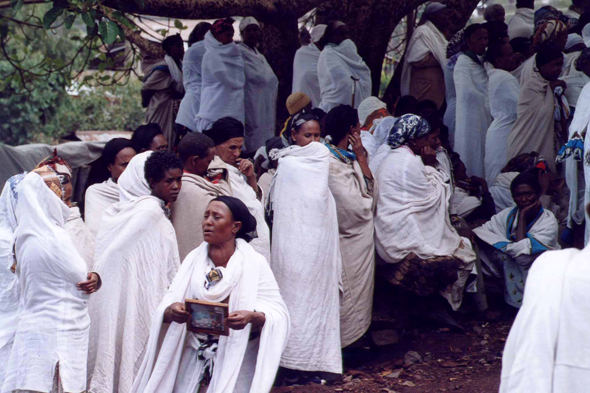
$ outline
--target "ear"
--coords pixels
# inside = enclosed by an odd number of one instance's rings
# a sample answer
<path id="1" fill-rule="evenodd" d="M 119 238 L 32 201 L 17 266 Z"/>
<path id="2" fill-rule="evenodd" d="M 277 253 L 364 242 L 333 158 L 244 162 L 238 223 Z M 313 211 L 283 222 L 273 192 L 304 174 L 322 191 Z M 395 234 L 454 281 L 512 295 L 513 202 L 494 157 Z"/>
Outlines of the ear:
<path id="1" fill-rule="evenodd" d="M 233 225 L 232 232 L 234 235 L 238 233 L 242 227 L 242 222 L 240 221 L 235 221 Z"/>
<path id="2" fill-rule="evenodd" d="M 291 129 L 291 138 L 293 141 L 297 141 L 296 140 L 297 131 L 293 129 L 292 131 Z"/>
<path id="3" fill-rule="evenodd" d="M 148 181 L 148 185 L 149 183 L 150 190 L 153 190 L 154 189 L 154 185 L 155 183 L 152 178 L 149 178 Z"/>
<path id="4" fill-rule="evenodd" d="M 110 171 L 108 172 L 112 172 L 112 169 L 114 164 L 108 164 L 107 169 Z"/>

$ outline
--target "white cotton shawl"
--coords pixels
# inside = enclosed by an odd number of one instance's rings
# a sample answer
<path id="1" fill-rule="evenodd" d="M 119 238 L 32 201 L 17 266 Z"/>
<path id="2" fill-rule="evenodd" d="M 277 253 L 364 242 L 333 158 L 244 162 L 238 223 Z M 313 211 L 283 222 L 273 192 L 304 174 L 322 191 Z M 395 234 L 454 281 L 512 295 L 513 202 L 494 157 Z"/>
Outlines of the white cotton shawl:
<path id="1" fill-rule="evenodd" d="M 527 8 L 518 8 L 508 24 L 508 35 L 510 40 L 516 38 L 521 37 L 529 39 L 533 36 L 534 30 L 534 10 Z"/>
<path id="2" fill-rule="evenodd" d="M 316 141 L 304 147 L 292 146 L 281 151 L 277 172 L 272 182 L 268 202 L 273 214 L 273 227 L 271 267 L 279 285 L 291 317 L 292 328 L 288 343 L 281 360 L 281 366 L 296 370 L 342 373 L 342 362 L 340 332 L 340 310 L 339 283 L 341 279 L 342 263 L 340 252 L 336 204 L 329 188 L 330 154 L 328 148 Z"/>
<path id="3" fill-rule="evenodd" d="M 107 181 L 90 186 L 86 191 L 84 203 L 84 209 L 85 215 L 84 217 L 87 227 L 95 237 L 98 233 L 100 222 L 103 212 L 110 206 L 115 203 L 119 202 L 119 189 L 117 184 L 110 177 Z"/>
<path id="4" fill-rule="evenodd" d="M 247 206 L 249 211 L 255 218 L 257 222 L 257 227 L 256 229 L 258 237 L 251 241 L 250 245 L 259 253 L 264 256 L 267 261 L 271 262 L 270 239 L 270 231 L 265 220 L 264 207 L 260 200 L 257 200 L 256 193 L 246 181 L 245 176 L 235 167 L 231 165 L 227 165 L 229 176 L 229 181 L 233 196 L 241 200 Z M 264 201 L 264 194 L 261 199 Z"/>
<path id="5" fill-rule="evenodd" d="M 245 118 L 244 105 L 244 95 L 245 79 L 244 62 L 237 45 L 233 42 L 227 45 L 221 43 L 208 31 L 204 37 L 206 52 L 202 61 L 202 82 L 200 106 L 195 122 L 198 131 L 202 132 L 210 128 L 215 121 L 224 117 L 232 117 L 244 123 Z"/>
<path id="6" fill-rule="evenodd" d="M 303 92 L 311 99 L 313 109 L 319 107 L 321 99 L 317 65 L 320 57 L 321 51 L 313 43 L 298 49 L 295 55 L 293 66 L 293 78 L 292 93 L 299 92 Z"/>
<path id="7" fill-rule="evenodd" d="M 590 82 L 590 77 L 575 68 L 576 62 L 582 52 L 573 52 L 575 53 L 566 54 L 564 66 L 560 79 L 566 82 L 567 87 L 563 93 L 571 107 L 577 107 L 577 103 L 582 90 L 587 83 Z"/>
<path id="8" fill-rule="evenodd" d="M 486 133 L 492 121 L 489 104 L 488 85 L 488 76 L 484 66 L 477 63 L 464 54 L 459 57 L 454 70 L 454 81 L 457 95 L 456 110 L 456 121 L 453 148 L 459 154 L 467 169 L 468 174 L 472 176 L 485 177 L 484 162 Z"/>
<path id="9" fill-rule="evenodd" d="M 411 38 L 407 48 L 403 67 L 400 87 L 402 96 L 410 94 L 410 89 L 412 70 L 412 63 L 418 62 L 424 59 L 430 52 L 438 62 L 443 71 L 447 63 L 446 50 L 448 42 L 444 35 L 440 32 L 432 22 L 427 21 L 424 24 L 416 28 Z"/>
<path id="10" fill-rule="evenodd" d="M 278 80 L 274 72 L 268 63 L 264 55 L 260 53 L 257 49 L 253 49 L 242 43 L 237 46 L 243 58 L 246 82 L 244 88 L 245 127 L 244 150 L 247 153 L 252 153 L 265 144 L 266 140 L 274 136 L 276 127 L 276 106 L 278 90 Z"/>
<path id="11" fill-rule="evenodd" d="M 189 392 L 197 391 L 199 386 L 197 378 L 203 366 L 192 352 L 190 369 L 194 375 L 179 375 L 179 366 L 187 351 L 194 352 L 192 347 L 185 344 L 188 337 L 186 324 L 171 323 L 168 327 L 162 323 L 165 310 L 170 304 L 194 297 L 201 300 L 220 302 L 229 296 L 229 312 L 243 310 L 264 312 L 266 320 L 261 333 L 258 355 L 254 357 L 248 355 L 247 348 L 251 325 L 247 325 L 243 330 L 230 330 L 230 336 L 221 336 L 214 363 L 212 379 L 206 392 L 215 393 L 239 391 L 256 393 L 270 391 L 274 382 L 282 351 L 286 343 L 289 331 L 289 314 L 279 292 L 279 288 L 264 257 L 256 252 L 250 245 L 241 239 L 237 239 L 235 252 L 224 271 L 224 280 L 231 280 L 233 285 L 227 285 L 222 293 L 210 294 L 226 283 L 221 282 L 207 291 L 202 284 L 205 273 L 212 267 L 208 254 L 208 244 L 204 243 L 187 256 L 169 290 L 156 311 L 145 358 L 131 391 L 139 393 L 164 393 L 176 391 Z M 250 386 L 241 386 L 239 376 L 244 363 L 255 363 L 255 370 Z"/>
<path id="12" fill-rule="evenodd" d="M 546 252 L 537 259 L 529 272 L 522 306 L 508 336 L 503 357 L 500 393 L 562 393 L 582 393 L 587 391 L 590 384 L 590 341 L 586 332 L 590 303 L 587 290 L 590 282 L 589 248 L 580 251 L 575 249 Z"/>
<path id="13" fill-rule="evenodd" d="M 154 151 L 147 151 L 136 155 L 132 158 L 124 172 L 121 175 L 118 180 L 119 192 L 119 198 L 121 202 L 128 202 L 133 201 L 143 196 L 151 194 L 151 190 L 147 181 L 144 170 L 146 161 L 153 152 Z"/>
<path id="14" fill-rule="evenodd" d="M 517 118 L 517 111 L 518 99 L 520 92 L 520 86 L 517 79 L 511 73 L 498 69 L 492 68 L 488 70 L 489 82 L 489 87 L 488 91 L 491 114 L 493 120 L 486 133 L 484 166 L 485 170 L 485 179 L 488 184 L 493 184 L 496 178 L 507 163 L 506 150 L 507 152 L 507 141 L 511 130 Z"/>
<path id="15" fill-rule="evenodd" d="M 202 83 L 202 61 L 206 50 L 204 41 L 199 41 L 191 46 L 186 52 L 183 59 L 183 81 L 185 93 L 180 105 L 176 119 L 176 123 L 183 125 L 193 131 L 197 131 L 195 120 L 200 108 L 201 91 Z"/>
<path id="16" fill-rule="evenodd" d="M 94 262 L 95 242 L 95 236 L 91 233 L 82 219 L 79 208 L 75 206 L 70 207 L 70 214 L 65 225 L 65 229 L 76 249 L 86 263 L 87 271 L 92 271 Z"/>
<path id="17" fill-rule="evenodd" d="M 456 121 L 456 111 L 457 99 L 454 80 L 454 65 L 447 64 L 443 68 L 445 83 L 445 92 L 447 107 L 444 114 L 443 123 L 449 128 L 448 136 L 451 147 L 454 145 L 454 140 Z"/>
<path id="18" fill-rule="evenodd" d="M 167 55 L 165 55 L 164 59 L 169 69 L 170 74 L 173 80 L 178 84 L 183 85 L 183 75 L 182 71 L 178 66 L 175 61 L 171 56 Z"/>
<path id="19" fill-rule="evenodd" d="M 363 146 L 367 152 L 370 165 L 376 155 L 378 150 L 386 141 L 389 135 L 390 130 L 393 128 L 398 119 L 391 116 L 388 116 L 381 119 L 378 119 L 373 122 L 373 126 L 370 131 L 361 131 L 361 139 Z"/>
<path id="20" fill-rule="evenodd" d="M 321 95 L 321 101 L 320 108 L 327 113 L 333 108 L 341 104 L 348 105 L 352 105 L 353 81 L 350 76 L 357 78 L 354 107 L 357 108 L 363 100 L 371 96 L 372 83 L 370 70 L 361 57 L 357 52 L 357 48 L 352 40 L 348 39 L 338 45 L 328 44 L 323 50 L 318 61 L 318 73 Z"/>
<path id="21" fill-rule="evenodd" d="M 505 173 L 500 173 L 496 178 L 494 182 L 489 189 L 494 201 L 496 209 L 496 213 L 499 213 L 503 210 L 507 208 L 515 205 L 512 196 L 510 189 L 511 182 L 519 175 L 519 172 L 507 172 Z"/>
<path id="22" fill-rule="evenodd" d="M 81 392 L 86 390 L 86 359 L 88 347 L 88 331 L 90 323 L 87 305 L 89 297 L 76 287 L 77 283 L 86 280 L 86 265 L 76 250 L 64 228 L 70 210 L 48 187 L 37 173 L 29 173 L 18 187 L 18 202 L 16 213 L 18 224 L 15 233 L 16 258 L 18 262 L 16 270 L 20 290 L 19 299 L 18 323 L 10 356 L 7 365 L 2 392 L 25 390 L 48 392 L 52 391 L 56 366 L 59 362 L 59 377 L 65 392 Z"/>

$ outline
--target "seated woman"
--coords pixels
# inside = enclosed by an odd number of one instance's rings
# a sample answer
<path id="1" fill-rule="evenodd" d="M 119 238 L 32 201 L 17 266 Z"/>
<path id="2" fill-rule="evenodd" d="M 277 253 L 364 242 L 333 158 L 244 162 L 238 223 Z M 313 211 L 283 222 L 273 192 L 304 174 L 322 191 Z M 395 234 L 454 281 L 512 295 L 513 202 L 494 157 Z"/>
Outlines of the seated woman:
<path id="1" fill-rule="evenodd" d="M 247 207 L 237 198 L 221 196 L 210 202 L 205 213 L 202 226 L 205 242 L 186 257 L 168 292 L 156 310 L 144 359 L 130 392 L 198 392 L 203 385 L 209 385 L 206 391 L 223 392 L 268 392 L 272 387 L 289 331 L 289 314 L 267 261 L 248 244 L 256 232 L 256 220 L 249 212 Z M 229 303 L 229 316 L 226 322 L 230 329 L 229 336 L 217 336 L 193 333 L 187 330 L 187 323 L 191 316 L 184 307 L 186 298 L 219 303 L 224 302 Z"/>
<path id="2" fill-rule="evenodd" d="M 136 153 L 139 153 L 147 151 L 164 151 L 168 150 L 168 143 L 158 123 L 151 123 L 139 126 L 133 133 L 131 139 L 132 146 Z"/>
<path id="3" fill-rule="evenodd" d="M 474 267 L 476 256 L 468 239 L 460 237 L 452 226 L 449 215 L 450 178 L 443 172 L 435 169 L 437 161 L 435 148 L 440 144 L 437 129 L 433 133 L 427 121 L 417 115 L 403 115 L 391 130 L 387 143 L 391 150 L 383 160 L 376 175 L 379 187 L 375 220 L 376 247 L 379 255 L 386 264 L 383 268 L 383 273 L 390 282 L 421 295 L 429 295 L 438 291 L 456 311 L 460 307 L 466 282 Z"/>
<path id="4" fill-rule="evenodd" d="M 508 208 L 497 214 L 488 222 L 473 231 L 479 240 L 481 255 L 486 271 L 491 275 L 498 277 L 504 277 L 505 284 L 505 302 L 517 308 L 521 306 L 527 274 L 535 259 L 546 250 L 556 249 L 560 248 L 557 242 L 558 230 L 558 224 L 554 214 L 543 208 L 539 199 L 542 192 L 541 187 L 536 177 L 526 172 L 517 176 L 511 183 L 511 190 L 516 206 Z"/>

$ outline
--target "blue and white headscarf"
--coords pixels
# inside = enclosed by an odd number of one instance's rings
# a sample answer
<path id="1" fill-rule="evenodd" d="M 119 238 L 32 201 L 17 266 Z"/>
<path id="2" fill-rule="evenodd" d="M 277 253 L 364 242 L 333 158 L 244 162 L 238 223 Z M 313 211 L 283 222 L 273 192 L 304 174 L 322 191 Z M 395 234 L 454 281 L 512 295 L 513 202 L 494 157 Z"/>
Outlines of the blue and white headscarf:
<path id="1" fill-rule="evenodd" d="M 393 150 L 401 146 L 406 145 L 412 140 L 427 135 L 431 132 L 431 128 L 428 122 L 423 118 L 419 116 L 411 114 L 406 114 L 401 117 L 390 131 L 387 143 Z"/>

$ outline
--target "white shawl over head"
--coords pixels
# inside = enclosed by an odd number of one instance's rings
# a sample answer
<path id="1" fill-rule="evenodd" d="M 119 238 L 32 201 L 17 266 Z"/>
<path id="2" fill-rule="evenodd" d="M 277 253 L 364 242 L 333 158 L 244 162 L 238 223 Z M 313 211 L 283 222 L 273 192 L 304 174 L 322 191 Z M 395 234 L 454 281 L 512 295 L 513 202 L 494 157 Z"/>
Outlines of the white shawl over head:
<path id="1" fill-rule="evenodd" d="M 511 40 L 515 38 L 521 37 L 529 39 L 533 36 L 534 30 L 534 10 L 526 8 L 518 8 L 508 24 L 508 31 L 509 39 Z"/>
<path id="2" fill-rule="evenodd" d="M 204 41 L 199 41 L 191 46 L 186 52 L 183 59 L 183 81 L 185 94 L 181 102 L 176 120 L 176 123 L 183 125 L 193 131 L 197 131 L 196 127 L 195 118 L 199 111 L 201 94 L 202 80 L 202 61 L 206 50 Z"/>
<path id="3" fill-rule="evenodd" d="M 243 310 L 264 312 L 266 321 L 261 333 L 258 354 L 254 359 L 248 355 L 247 348 L 251 325 L 242 330 L 230 330 L 230 336 L 221 336 L 214 363 L 212 379 L 207 391 L 211 393 L 241 391 L 249 391 L 253 393 L 270 391 L 274 382 L 282 351 L 285 346 L 289 331 L 289 314 L 279 292 L 279 288 L 265 259 L 242 239 L 237 239 L 235 252 L 224 271 L 224 280 L 231 280 L 231 284 L 221 282 L 207 291 L 202 284 L 206 272 L 211 269 L 208 254 L 208 244 L 204 243 L 187 256 L 171 286 L 155 313 L 145 357 L 131 391 L 141 393 L 170 393 L 182 386 L 185 391 L 196 391 L 199 382 L 194 376 L 199 374 L 203 366 L 196 356 L 192 356 L 192 367 L 188 368 L 196 375 L 179 375 L 179 367 L 183 352 L 194 351 L 191 346 L 185 344 L 188 335 L 186 324 L 171 323 L 167 328 L 163 323 L 164 312 L 168 306 L 175 302 L 181 302 L 197 293 L 196 299 L 220 302 L 229 295 L 229 312 Z M 236 385 L 244 362 L 256 364 L 251 386 Z M 225 284 L 225 291 L 220 293 L 212 293 L 220 286 Z M 190 388 L 186 383 L 190 380 Z"/>
<path id="4" fill-rule="evenodd" d="M 290 369 L 342 373 L 340 330 L 340 314 L 339 283 L 341 279 L 342 262 L 340 252 L 337 213 L 334 199 L 329 189 L 330 154 L 328 148 L 316 141 L 304 147 L 292 146 L 281 151 L 277 172 L 272 182 L 268 201 L 273 214 L 272 258 L 271 265 L 292 319 L 292 331 L 280 364 Z"/>
<path id="5" fill-rule="evenodd" d="M 126 202 L 133 201 L 143 196 L 151 194 L 151 190 L 147 181 L 144 170 L 146 161 L 153 152 L 154 151 L 147 151 L 136 155 L 132 158 L 127 167 L 118 180 L 120 199 L 121 202 Z"/>
<path id="6" fill-rule="evenodd" d="M 70 214 L 65 225 L 65 229 L 76 249 L 86 263 L 87 269 L 88 272 L 93 271 L 95 246 L 95 237 L 89 230 L 89 229 L 83 220 L 81 216 L 78 206 L 70 207 Z"/>
<path id="7" fill-rule="evenodd" d="M 313 43 L 298 49 L 295 55 L 293 67 L 293 78 L 292 93 L 299 92 L 305 93 L 311 100 L 313 109 L 319 106 L 321 101 L 320 88 L 319 83 L 317 66 L 321 52 L 314 43 Z"/>
<path id="8" fill-rule="evenodd" d="M 415 29 L 407 48 L 402 72 L 401 85 L 401 95 L 409 95 L 412 71 L 412 63 L 423 60 L 430 52 L 438 62 L 443 70 L 447 63 L 446 50 L 448 43 L 446 38 L 436 27 L 432 22 L 428 21 Z"/>
<path id="9" fill-rule="evenodd" d="M 232 117 L 244 123 L 245 118 L 244 109 L 244 93 L 245 79 L 244 62 L 237 45 L 233 42 L 227 45 L 221 43 L 208 31 L 205 36 L 205 43 L 206 51 L 202 61 L 202 82 L 200 106 L 195 122 L 197 127 L 197 131 L 203 131 L 209 128 L 217 120 L 223 117 Z"/>
<path id="10" fill-rule="evenodd" d="M 84 203 L 85 221 L 88 228 L 95 237 L 98 233 L 100 222 L 103 212 L 110 206 L 115 203 L 119 202 L 119 189 L 117 184 L 110 177 L 107 181 L 90 186 L 86 191 Z"/>
<path id="11" fill-rule="evenodd" d="M 367 65 L 357 52 L 357 48 L 352 40 L 348 39 L 338 45 L 328 44 L 321 53 L 318 63 L 318 73 L 321 95 L 321 101 L 320 108 L 327 113 L 333 108 L 341 104 L 348 105 L 352 105 L 353 81 L 350 76 L 360 79 L 356 82 L 355 102 L 354 107 L 357 108 L 363 100 L 371 95 L 372 84 L 371 73 Z"/>

